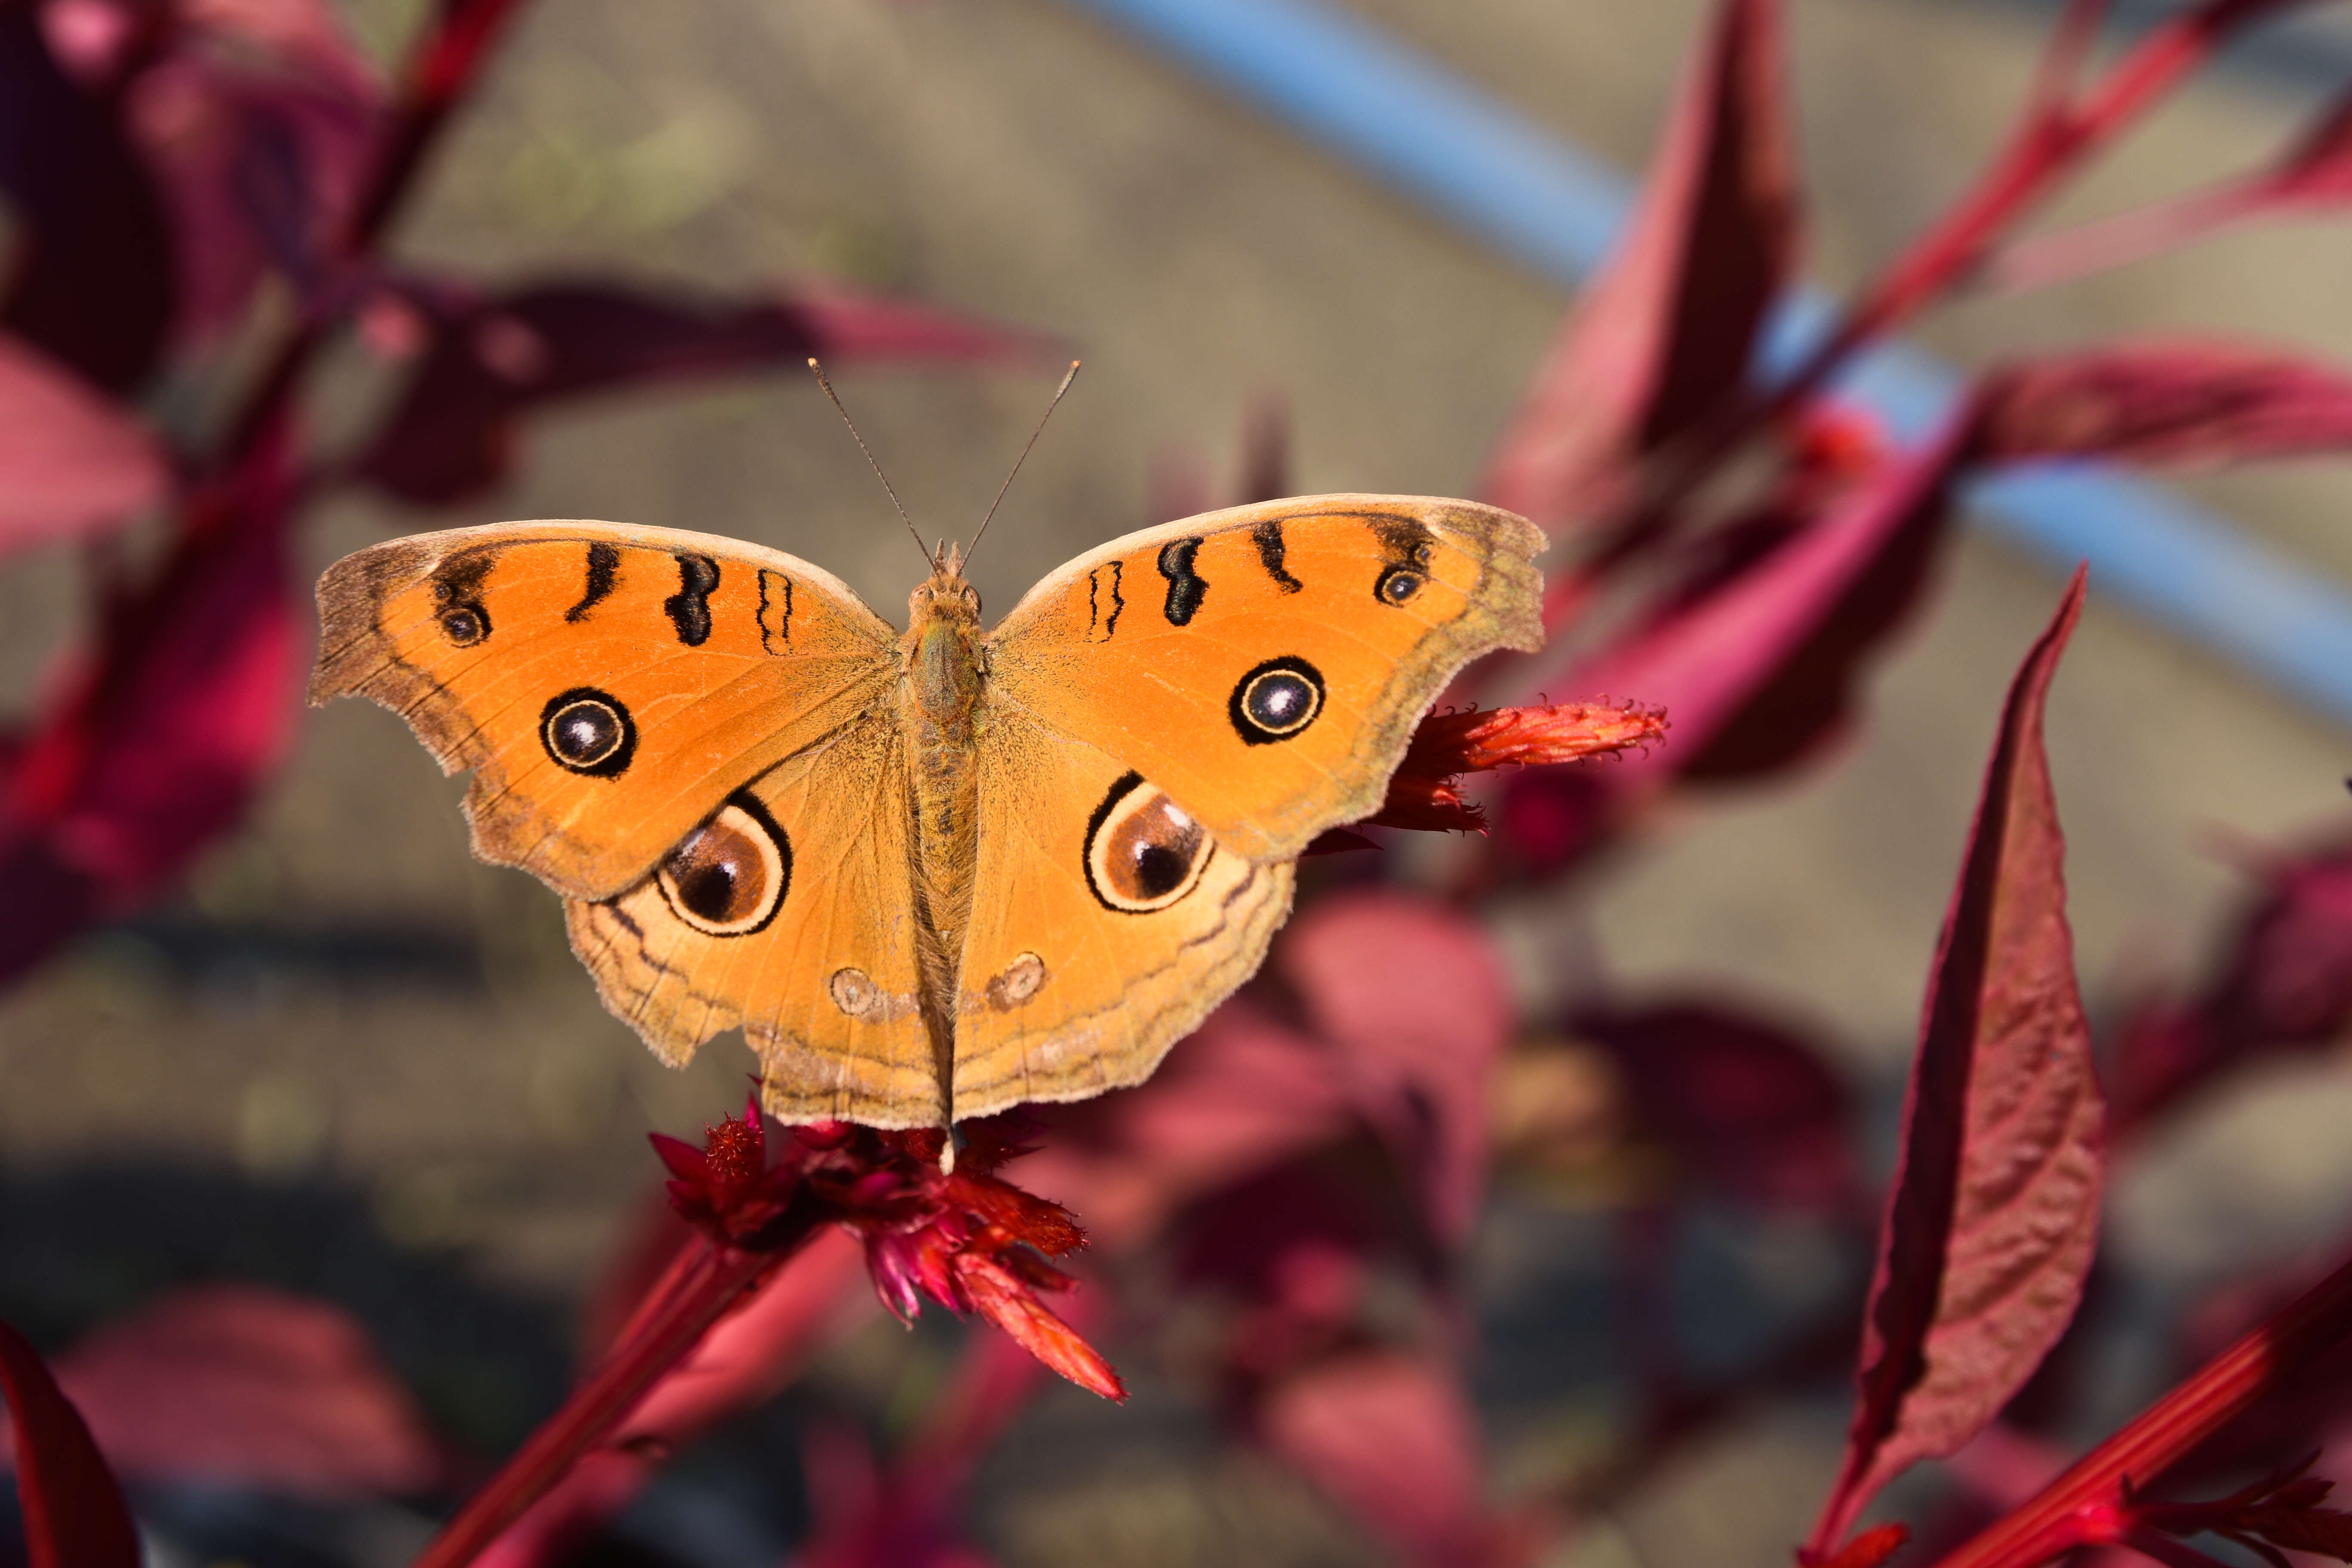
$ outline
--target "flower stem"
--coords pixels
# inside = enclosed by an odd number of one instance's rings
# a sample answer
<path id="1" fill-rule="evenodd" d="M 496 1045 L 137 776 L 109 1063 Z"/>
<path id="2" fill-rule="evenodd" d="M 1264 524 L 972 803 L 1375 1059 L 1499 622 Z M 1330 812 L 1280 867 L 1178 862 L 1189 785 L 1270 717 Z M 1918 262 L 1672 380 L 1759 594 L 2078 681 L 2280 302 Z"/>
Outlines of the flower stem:
<path id="1" fill-rule="evenodd" d="M 2352 1261 L 2347 1261 L 2302 1297 L 2236 1342 L 2025 1503 L 1942 1559 L 1937 1568 L 2031 1568 L 2087 1541 L 2106 1538 L 2126 1502 L 2122 1489 L 2127 1479 L 2143 1488 L 2212 1433 L 2352 1333 Z"/>
<path id="2" fill-rule="evenodd" d="M 823 1215 L 812 1207 L 790 1235 L 753 1251 L 706 1245 L 656 1312 L 638 1323 L 553 1416 L 541 1426 L 482 1489 L 474 1495 L 415 1562 L 414 1568 L 464 1568 L 632 1412 L 654 1384 L 688 1355 L 715 1323 L 768 1273 L 786 1261 L 814 1236 Z"/>

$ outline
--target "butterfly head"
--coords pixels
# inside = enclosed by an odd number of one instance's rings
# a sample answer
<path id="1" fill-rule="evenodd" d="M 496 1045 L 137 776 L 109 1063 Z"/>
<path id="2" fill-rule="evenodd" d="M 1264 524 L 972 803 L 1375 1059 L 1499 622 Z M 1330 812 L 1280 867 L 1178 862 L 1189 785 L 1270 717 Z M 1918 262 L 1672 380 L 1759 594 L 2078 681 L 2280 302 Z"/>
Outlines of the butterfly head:
<path id="1" fill-rule="evenodd" d="M 981 601 L 976 590 L 963 574 L 963 553 L 956 544 L 943 540 L 931 555 L 932 570 L 926 581 L 915 589 L 909 599 L 910 624 L 919 624 L 931 619 L 968 622 L 976 627 L 981 615 Z"/>

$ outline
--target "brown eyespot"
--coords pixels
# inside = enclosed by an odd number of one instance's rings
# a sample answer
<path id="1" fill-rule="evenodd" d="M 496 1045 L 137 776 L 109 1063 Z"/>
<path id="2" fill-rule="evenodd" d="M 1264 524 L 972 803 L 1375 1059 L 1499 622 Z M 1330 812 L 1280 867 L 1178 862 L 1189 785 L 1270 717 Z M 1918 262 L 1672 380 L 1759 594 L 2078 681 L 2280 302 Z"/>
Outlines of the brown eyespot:
<path id="1" fill-rule="evenodd" d="M 764 928 L 781 906 L 791 879 L 792 858 L 788 837 L 755 797 L 740 791 L 709 819 L 686 836 L 662 862 L 656 876 L 668 905 L 688 926 L 713 936 L 742 936 Z"/>
<path id="2" fill-rule="evenodd" d="M 1215 847 L 1207 832 L 1162 792 L 1130 772 L 1115 783 L 1091 819 L 1085 846 L 1084 867 L 1090 889 L 1105 907 L 1122 912 L 1143 913 L 1167 909 L 1195 888 Z"/>
<path id="3" fill-rule="evenodd" d="M 1392 605 L 1401 605 L 1419 593 L 1427 580 L 1424 573 L 1414 567 L 1392 565 L 1381 573 L 1375 585 L 1375 595 L 1381 602 Z"/>
<path id="4" fill-rule="evenodd" d="M 541 725 L 542 743 L 551 759 L 568 771 L 602 777 L 616 776 L 626 769 L 633 759 L 637 738 L 634 721 L 625 706 L 616 697 L 593 688 L 579 687 L 559 693 L 543 706 Z"/>

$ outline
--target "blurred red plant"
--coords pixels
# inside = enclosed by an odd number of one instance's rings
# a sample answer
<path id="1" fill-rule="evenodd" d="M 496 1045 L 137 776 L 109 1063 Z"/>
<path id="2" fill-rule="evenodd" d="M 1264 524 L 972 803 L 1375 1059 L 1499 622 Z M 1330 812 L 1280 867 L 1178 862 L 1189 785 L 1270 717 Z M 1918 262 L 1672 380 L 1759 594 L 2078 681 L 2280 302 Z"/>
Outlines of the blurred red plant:
<path id="1" fill-rule="evenodd" d="M 1875 1568 L 1906 1545 L 1906 1525 L 1855 1526 L 1894 1476 L 1980 1437 L 2041 1445 L 2026 1380 L 2062 1363 L 2089 1271 L 2109 1135 L 2074 968 L 2055 804 L 2042 748 L 2042 701 L 2084 597 L 2079 579 L 2011 685 L 1934 965 L 1866 1300 L 1835 1300 L 1729 1378 L 1694 1379 L 1658 1325 L 1644 1323 L 1620 1453 L 1508 1503 L 1488 1497 L 1465 1364 L 1461 1260 L 1496 1156 L 1621 1166 L 1626 1279 L 1646 1290 L 1685 1207 L 1719 1199 L 1864 1231 L 1849 1097 L 1815 1041 L 1714 999 L 1578 997 L 1555 1019 L 1520 1020 L 1474 901 L 1495 888 L 1560 889 L 1678 790 L 1779 778 L 1819 759 L 1853 722 L 1860 676 L 1926 597 L 1964 483 L 2000 466 L 2071 457 L 2157 465 L 2281 457 L 2352 447 L 2352 380 L 2283 353 L 2210 341 L 2108 344 L 1982 371 L 1937 431 L 1900 447 L 1834 395 L 1856 353 L 1942 300 L 2069 275 L 2264 214 L 2342 203 L 2350 98 L 2264 170 L 2104 227 L 2021 241 L 2015 231 L 2226 44 L 2298 0 L 2189 0 L 2094 70 L 2104 0 L 2068 0 L 2020 121 L 1976 184 L 1877 275 L 1784 375 L 1756 372 L 1767 324 L 1801 268 L 1801 181 L 1781 79 L 1779 0 L 1721 0 L 1680 88 L 1639 210 L 1618 255 L 1580 300 L 1488 463 L 1487 498 L 1537 519 L 1563 546 L 1547 596 L 1553 649 L 1473 672 L 1420 730 L 1370 828 L 1464 831 L 1443 896 L 1366 888 L 1405 857 L 1319 860 L 1271 963 L 1140 1090 L 1036 1117 L 971 1128 L 950 1172 L 935 1136 L 722 1120 L 699 1148 L 659 1141 L 678 1225 L 622 1271 L 575 1394 L 459 1512 L 424 1561 L 551 1564 L 616 1512 L 679 1445 L 778 1390 L 849 1320 L 857 1265 L 902 1319 L 929 1301 L 991 1321 L 913 1437 L 880 1469 L 854 1437 L 811 1454 L 845 1479 L 804 1556 L 828 1565 L 971 1563 L 958 1517 L 974 1468 L 1050 1367 L 1102 1394 L 1124 1392 L 1091 1337 L 1149 1332 L 1180 1300 L 1210 1315 L 1192 1354 L 1234 1428 L 1314 1483 L 1402 1562 L 1519 1563 L 1716 1422 L 1861 1350 L 1848 1447 L 1801 1559 L 1817 1568 Z M 0 737 L 0 976 L 159 893 L 236 821 L 286 744 L 298 599 L 287 547 L 305 504 L 338 484 L 443 504 L 497 485 L 533 411 L 599 389 L 864 353 L 974 362 L 1034 355 L 1044 341 L 896 300 L 663 296 L 589 279 L 535 279 L 492 293 L 391 264 L 383 244 L 439 133 L 474 89 L 513 0 L 442 0 L 395 83 L 380 85 L 311 1 L 0 0 L 0 186 L 17 225 L 0 325 L 0 552 L 159 526 L 153 564 L 102 573 L 94 630 L 23 732 Z M 2352 1546 L 2322 1480 L 2276 1468 L 2323 1418 L 2315 1401 L 2241 1428 L 2229 1462 L 2268 1477 L 2210 1503 L 2149 1501 L 2243 1413 L 2329 1360 L 2352 1330 L 2351 1265 L 2270 1315 L 2082 1460 L 1942 1558 L 1952 1568 L 2028 1568 L 2084 1545 L 2126 1544 L 2179 1568 L 2211 1562 L 2181 1538 L 2213 1531 L 2262 1555 Z M 2276 859 L 2219 976 L 2185 1000 L 2144 997 L 2111 1051 L 2116 1144 L 2254 1056 L 2331 1042 L 2352 1013 L 2352 914 L 2336 849 Z M 36 1563 L 114 1567 L 131 1527 L 88 1434 L 26 1345 L 0 1331 Z M 199 437 L 157 430 L 141 399 L 165 368 L 213 352 L 273 274 L 299 304 L 238 401 Z M 350 331 L 406 368 L 380 423 L 331 460 L 311 452 L 299 415 L 320 348 Z M 1238 500 L 1286 490 L 1282 411 L 1261 401 L 1246 426 Z M 1076 1210 L 1114 1267 L 1062 1314 Z M 1496 1086 L 1534 1062 L 1544 1116 L 1495 1119 Z M 1182 463 L 1166 467 L 1161 505 L 1186 512 L 1209 501 Z M 1622 699 L 1527 703 L 1537 685 Z M 347 1357 L 325 1400 L 368 1385 Z M 168 1314 L 144 1351 L 191 1342 Z M 1509 767 L 1485 799 L 1463 777 Z M 1318 851 L 1374 842 L 1343 828 Z"/>

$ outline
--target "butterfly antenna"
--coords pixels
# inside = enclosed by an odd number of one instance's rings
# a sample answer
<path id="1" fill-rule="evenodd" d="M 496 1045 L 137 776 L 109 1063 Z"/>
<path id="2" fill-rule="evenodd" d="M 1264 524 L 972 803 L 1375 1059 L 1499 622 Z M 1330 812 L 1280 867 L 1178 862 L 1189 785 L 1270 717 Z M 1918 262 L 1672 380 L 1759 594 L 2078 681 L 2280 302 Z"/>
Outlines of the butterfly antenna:
<path id="1" fill-rule="evenodd" d="M 864 453 L 928 563 L 936 565 L 932 552 L 922 545 L 921 538 L 877 459 L 859 434 L 845 408 L 832 386 L 817 357 L 810 356 L 807 363 L 824 392 L 844 419 L 860 449 Z"/>
<path id="2" fill-rule="evenodd" d="M 997 493 L 982 524 L 964 552 L 964 560 L 967 565 L 982 536 L 995 514 L 1019 469 L 1033 448 L 1055 409 L 1069 388 L 1082 363 L 1074 360 L 1029 439 Z"/>

